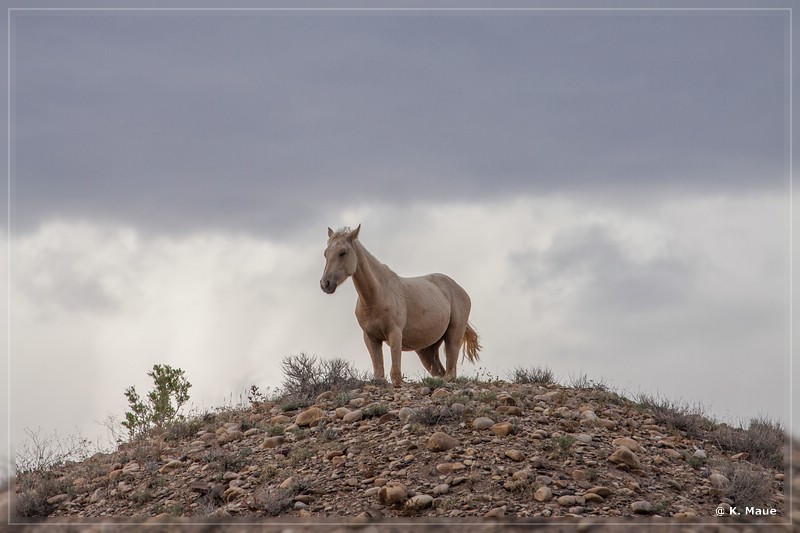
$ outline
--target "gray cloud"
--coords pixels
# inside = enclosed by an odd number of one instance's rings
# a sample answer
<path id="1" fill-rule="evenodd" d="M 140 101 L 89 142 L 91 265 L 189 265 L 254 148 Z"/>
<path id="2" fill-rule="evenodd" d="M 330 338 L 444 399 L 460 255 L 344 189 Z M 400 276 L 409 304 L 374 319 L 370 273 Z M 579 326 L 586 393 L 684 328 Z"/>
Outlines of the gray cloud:
<path id="1" fill-rule="evenodd" d="M 784 22 L 781 16 L 677 16 L 655 15 L 380 16 L 172 15 L 41 15 L 15 16 L 13 70 L 15 164 L 14 222 L 24 230 L 52 217 L 86 217 L 124 222 L 155 231 L 225 228 L 270 233 L 308 221 L 316 223 L 345 204 L 371 201 L 404 202 L 434 197 L 446 201 L 557 191 L 622 198 L 630 194 L 783 188 L 785 91 Z"/>

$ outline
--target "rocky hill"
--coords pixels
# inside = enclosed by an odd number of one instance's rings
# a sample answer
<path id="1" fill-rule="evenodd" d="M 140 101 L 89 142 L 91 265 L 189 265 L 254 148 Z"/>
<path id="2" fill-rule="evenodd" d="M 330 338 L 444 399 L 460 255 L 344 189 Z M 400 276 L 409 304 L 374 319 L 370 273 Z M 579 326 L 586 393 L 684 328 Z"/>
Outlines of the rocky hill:
<path id="1" fill-rule="evenodd" d="M 322 392 L 308 406 L 288 401 L 255 401 L 248 408 L 223 410 L 171 425 L 164 431 L 120 445 L 118 451 L 18 477 L 12 505 L 18 517 L 79 524 L 101 521 L 167 522 L 195 520 L 218 523 L 296 523 L 359 523 L 387 520 L 391 524 L 459 524 L 458 531 L 488 523 L 532 524 L 559 521 L 564 524 L 626 523 L 630 520 L 677 521 L 681 530 L 692 524 L 720 525 L 743 521 L 785 524 L 799 516 L 787 507 L 791 476 L 784 464 L 783 436 L 778 427 L 756 420 L 746 429 L 733 429 L 659 401 L 631 401 L 590 382 L 576 388 L 549 383 L 462 380 L 446 384 L 431 378 L 398 388 L 365 384 L 356 389 Z M 708 531 L 709 526 L 695 525 L 695 531 Z M 800 488 L 796 469 L 793 487 Z"/>

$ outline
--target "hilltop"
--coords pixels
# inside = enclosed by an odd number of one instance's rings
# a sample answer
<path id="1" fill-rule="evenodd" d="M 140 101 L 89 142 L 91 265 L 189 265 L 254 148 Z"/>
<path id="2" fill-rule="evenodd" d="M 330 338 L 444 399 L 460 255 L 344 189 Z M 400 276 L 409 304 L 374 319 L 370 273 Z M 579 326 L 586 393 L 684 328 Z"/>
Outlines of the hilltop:
<path id="1" fill-rule="evenodd" d="M 719 524 L 746 519 L 786 524 L 789 517 L 783 431 L 766 420 L 752 420 L 748 428 L 731 428 L 665 401 L 643 397 L 634 402 L 587 380 L 567 386 L 551 382 L 546 374 L 518 372 L 515 381 L 460 379 L 449 384 L 432 377 L 397 389 L 364 382 L 303 397 L 296 394 L 269 400 L 255 396 L 248 407 L 226 409 L 181 421 L 121 445 L 112 453 L 99 453 L 83 461 L 19 475 L 14 506 L 20 515 L 59 521 L 87 522 L 132 517 L 136 521 L 156 522 L 175 520 L 278 522 L 298 520 L 370 522 L 374 520 L 427 521 L 470 524 L 491 522 L 540 523 L 556 520 L 587 522 L 672 519 L 687 523 Z M 726 515 L 749 508 L 768 515 L 717 518 L 718 508 Z M 800 488 L 796 470 L 793 486 Z"/>

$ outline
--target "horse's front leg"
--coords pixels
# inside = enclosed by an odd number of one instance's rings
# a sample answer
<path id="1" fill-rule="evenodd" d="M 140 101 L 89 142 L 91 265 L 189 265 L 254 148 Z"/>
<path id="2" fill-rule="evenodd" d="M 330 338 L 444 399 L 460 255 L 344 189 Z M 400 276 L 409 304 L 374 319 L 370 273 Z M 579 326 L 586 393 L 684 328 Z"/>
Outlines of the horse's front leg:
<path id="1" fill-rule="evenodd" d="M 390 371 L 390 375 L 392 382 L 395 387 L 400 387 L 402 384 L 401 359 L 402 349 L 402 329 L 396 328 L 389 333 L 387 342 L 390 346 L 392 363 Z"/>
<path id="2" fill-rule="evenodd" d="M 364 331 L 363 338 L 371 357 L 373 368 L 373 378 L 377 381 L 385 382 L 384 365 L 382 347 L 382 341 L 375 339 L 365 332 Z"/>

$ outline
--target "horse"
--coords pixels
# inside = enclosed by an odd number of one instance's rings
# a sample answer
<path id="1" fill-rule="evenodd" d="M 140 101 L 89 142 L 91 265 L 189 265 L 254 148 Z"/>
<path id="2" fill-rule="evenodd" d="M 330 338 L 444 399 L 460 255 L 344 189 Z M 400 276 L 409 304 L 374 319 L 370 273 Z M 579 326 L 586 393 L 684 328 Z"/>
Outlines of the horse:
<path id="1" fill-rule="evenodd" d="M 427 371 L 433 376 L 443 376 L 447 381 L 456 378 L 458 356 L 463 346 L 463 356 L 471 362 L 478 361 L 481 347 L 477 332 L 468 321 L 472 303 L 466 291 L 448 276 L 439 273 L 407 278 L 399 276 L 386 265 L 378 261 L 358 240 L 361 224 L 354 231 L 346 227 L 334 232 L 329 226 L 327 247 L 324 252 L 325 265 L 320 285 L 323 292 L 331 294 L 351 276 L 358 295 L 355 314 L 372 361 L 374 379 L 385 383 L 382 345 L 385 341 L 391 349 L 391 364 L 390 377 L 395 388 L 402 385 L 401 351 L 415 351 Z M 445 343 L 446 370 L 439 359 L 439 347 Z"/>

